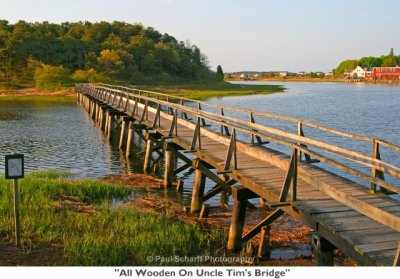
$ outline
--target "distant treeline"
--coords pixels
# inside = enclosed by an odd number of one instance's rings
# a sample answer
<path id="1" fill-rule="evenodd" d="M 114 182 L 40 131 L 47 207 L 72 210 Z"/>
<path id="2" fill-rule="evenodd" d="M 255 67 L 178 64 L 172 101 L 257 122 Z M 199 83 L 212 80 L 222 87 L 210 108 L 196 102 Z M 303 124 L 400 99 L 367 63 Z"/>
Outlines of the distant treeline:
<path id="1" fill-rule="evenodd" d="M 343 75 L 345 71 L 348 72 L 354 70 L 357 66 L 361 66 L 362 68 L 385 67 L 392 67 L 400 65 L 400 56 L 394 56 L 393 47 L 388 55 L 383 55 L 379 57 L 363 57 L 357 60 L 354 59 L 342 61 L 337 68 L 333 70 L 334 75 L 338 77 Z"/>
<path id="2" fill-rule="evenodd" d="M 54 24 L 46 22 L 38 23 L 28 23 L 22 20 L 15 24 L 10 24 L 4 20 L 0 20 L 0 86 L 13 86 L 45 88 L 52 89 L 70 85 L 76 82 L 107 82 L 114 81 L 118 82 L 139 83 L 190 82 L 205 80 L 216 80 L 221 79 L 221 74 L 216 74 L 209 69 L 207 58 L 198 47 L 187 42 L 179 41 L 169 34 L 162 34 L 151 27 L 145 27 L 141 24 L 130 24 L 115 21 L 111 23 L 105 22 L 92 23 L 88 22 L 82 22 Z"/>

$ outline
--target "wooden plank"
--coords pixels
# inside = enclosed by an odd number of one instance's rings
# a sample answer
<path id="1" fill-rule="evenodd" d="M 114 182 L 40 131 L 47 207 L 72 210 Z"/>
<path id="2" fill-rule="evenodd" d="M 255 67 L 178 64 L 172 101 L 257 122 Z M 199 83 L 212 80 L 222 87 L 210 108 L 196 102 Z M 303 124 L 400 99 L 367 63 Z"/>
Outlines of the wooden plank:
<path id="1" fill-rule="evenodd" d="M 392 266 L 396 255 L 396 249 L 393 249 L 389 250 L 377 251 L 366 253 L 366 255 L 375 260 L 377 263 L 378 264 L 386 266 Z"/>

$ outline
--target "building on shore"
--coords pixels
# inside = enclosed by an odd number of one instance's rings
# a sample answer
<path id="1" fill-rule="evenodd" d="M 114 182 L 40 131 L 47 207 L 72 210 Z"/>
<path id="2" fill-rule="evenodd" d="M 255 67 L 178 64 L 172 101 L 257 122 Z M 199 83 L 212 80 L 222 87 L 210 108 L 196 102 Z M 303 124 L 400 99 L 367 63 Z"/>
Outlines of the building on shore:
<path id="1" fill-rule="evenodd" d="M 362 67 L 358 66 L 350 73 L 350 78 L 360 79 L 364 79 L 365 77 L 365 72 L 366 72 Z"/>
<path id="2" fill-rule="evenodd" d="M 369 69 L 367 68 L 362 69 L 364 68 L 357 66 L 353 71 L 344 73 L 344 76 L 351 79 L 356 79 L 377 80 L 395 80 L 400 79 L 400 67 L 374 67 Z"/>
<path id="3" fill-rule="evenodd" d="M 400 79 L 400 67 L 373 67 L 371 73 L 364 78 L 368 79 L 389 80 L 393 80 Z"/>
<path id="4" fill-rule="evenodd" d="M 279 71 L 279 76 L 281 77 L 285 77 L 294 76 L 297 74 L 292 72 L 286 71 Z"/>

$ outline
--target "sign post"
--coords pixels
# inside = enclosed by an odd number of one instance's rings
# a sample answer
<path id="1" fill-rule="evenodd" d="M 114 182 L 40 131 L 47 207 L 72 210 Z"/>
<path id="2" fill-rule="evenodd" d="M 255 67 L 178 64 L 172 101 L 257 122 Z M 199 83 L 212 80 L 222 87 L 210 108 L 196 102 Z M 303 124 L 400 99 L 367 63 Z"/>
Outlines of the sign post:
<path id="1" fill-rule="evenodd" d="M 19 246 L 20 244 L 20 220 L 19 207 L 18 184 L 18 179 L 24 177 L 24 154 L 17 154 L 13 153 L 12 155 L 5 155 L 5 179 L 13 179 L 14 183 L 14 209 L 15 229 L 16 245 Z"/>

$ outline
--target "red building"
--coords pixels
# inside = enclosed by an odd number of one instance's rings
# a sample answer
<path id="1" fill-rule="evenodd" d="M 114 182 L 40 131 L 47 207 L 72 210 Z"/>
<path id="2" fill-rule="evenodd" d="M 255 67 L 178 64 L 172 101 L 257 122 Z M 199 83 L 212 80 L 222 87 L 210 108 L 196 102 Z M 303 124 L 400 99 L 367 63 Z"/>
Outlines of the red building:
<path id="1" fill-rule="evenodd" d="M 367 70 L 365 73 L 365 78 L 368 79 L 378 79 L 391 80 L 400 79 L 400 67 L 375 67 L 371 70 Z"/>

